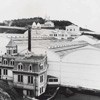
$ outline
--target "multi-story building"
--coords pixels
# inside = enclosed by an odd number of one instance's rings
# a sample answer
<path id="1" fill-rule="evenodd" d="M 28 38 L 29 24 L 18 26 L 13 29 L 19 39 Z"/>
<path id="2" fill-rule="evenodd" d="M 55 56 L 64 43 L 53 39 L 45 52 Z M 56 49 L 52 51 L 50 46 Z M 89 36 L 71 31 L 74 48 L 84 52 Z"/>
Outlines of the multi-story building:
<path id="1" fill-rule="evenodd" d="M 18 52 L 18 48 L 14 41 L 13 42 L 12 38 L 6 47 L 7 51 L 6 52 L 2 57 L 1 65 L 0 66 L 0 77 L 1 79 L 5 79 L 9 81 L 10 80 L 14 83 L 14 87 L 17 89 L 18 88 L 23 95 L 27 95 L 32 97 L 37 96 L 39 96 L 44 93 L 46 88 L 47 82 L 47 56 L 45 55 L 36 55 L 30 52 L 31 53 L 23 54 L 19 54 Z"/>
<path id="2" fill-rule="evenodd" d="M 23 90 L 23 94 L 25 95 L 34 96 L 38 96 L 44 93 L 46 88 L 47 80 L 47 62 L 46 58 L 47 60 L 46 56 L 42 56 L 42 55 L 40 56 L 32 55 L 30 56 L 26 56 L 15 59 L 15 66 L 13 71 L 14 79 L 14 86 L 22 89 Z"/>

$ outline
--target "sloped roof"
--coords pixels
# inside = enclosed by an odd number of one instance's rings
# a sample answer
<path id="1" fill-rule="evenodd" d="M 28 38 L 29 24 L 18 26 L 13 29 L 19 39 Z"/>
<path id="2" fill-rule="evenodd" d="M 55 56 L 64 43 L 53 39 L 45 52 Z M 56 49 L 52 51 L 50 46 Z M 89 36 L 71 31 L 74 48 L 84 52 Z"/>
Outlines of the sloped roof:
<path id="1" fill-rule="evenodd" d="M 73 40 L 74 41 L 85 41 L 90 44 L 96 44 L 98 42 L 96 40 L 90 37 L 83 35 L 81 36 L 80 36 Z"/>
<path id="2" fill-rule="evenodd" d="M 7 45 L 6 47 L 16 47 L 17 46 L 15 42 L 11 39 Z"/>

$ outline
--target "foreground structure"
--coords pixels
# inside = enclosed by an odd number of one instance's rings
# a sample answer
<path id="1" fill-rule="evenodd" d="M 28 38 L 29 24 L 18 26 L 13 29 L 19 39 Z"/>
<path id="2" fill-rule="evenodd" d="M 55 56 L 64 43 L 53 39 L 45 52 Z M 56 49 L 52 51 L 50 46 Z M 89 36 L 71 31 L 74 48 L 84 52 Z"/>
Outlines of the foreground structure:
<path id="1" fill-rule="evenodd" d="M 85 38 L 86 41 L 82 41 L 84 40 L 83 38 L 81 42 L 81 38 L 79 39 L 74 40 L 71 42 L 65 43 L 67 42 L 52 42 L 52 45 L 49 46 L 50 43 L 44 44 L 47 46 L 41 46 L 42 42 L 38 44 L 38 46 L 32 48 L 28 47 L 29 49 L 29 51 L 25 50 L 27 51 L 24 50 L 24 52 L 18 53 L 18 47 L 12 39 L 11 39 L 9 43 L 7 44 L 6 49 L 7 50 L 5 54 L 1 56 L 2 60 L 1 59 L 0 72 L 0 78 L 5 80 L 12 81 L 14 85 L 14 87 L 20 91 L 22 91 L 22 95 L 27 95 L 33 97 L 42 95 L 45 91 L 47 84 L 52 85 L 64 86 L 69 87 L 79 88 L 81 87 L 85 89 L 94 90 L 100 90 L 100 83 L 99 79 L 100 73 L 100 67 L 99 69 L 100 64 L 99 60 L 100 54 L 100 48 L 99 44 L 93 43 L 89 37 Z M 31 42 L 31 39 L 29 39 L 29 42 Z M 48 40 L 44 40 L 42 41 L 46 41 Z M 28 43 L 29 45 L 30 47 L 30 43 Z"/>
<path id="2" fill-rule="evenodd" d="M 47 56 L 45 55 L 35 55 L 31 53 L 33 52 L 29 52 L 23 55 L 24 54 L 19 54 L 18 51 L 17 46 L 12 39 L 11 39 L 7 46 L 6 45 L 7 52 L 3 55 L 2 56 L 2 61 L 0 67 L 0 78 L 5 80 L 12 81 L 14 85 L 14 87 L 19 89 L 22 94 L 23 95 L 27 95 L 33 97 L 38 96 L 44 93 L 46 88 L 47 82 Z"/>

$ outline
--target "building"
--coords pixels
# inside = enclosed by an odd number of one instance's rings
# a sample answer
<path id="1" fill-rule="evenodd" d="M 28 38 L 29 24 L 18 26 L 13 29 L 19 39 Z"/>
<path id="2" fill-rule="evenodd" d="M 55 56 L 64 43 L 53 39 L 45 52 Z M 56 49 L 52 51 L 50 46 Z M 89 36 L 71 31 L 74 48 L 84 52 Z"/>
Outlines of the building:
<path id="1" fill-rule="evenodd" d="M 49 66 L 48 71 L 48 75 L 53 76 L 48 78 L 51 78 L 48 81 L 49 84 L 55 84 L 54 78 L 58 79 L 58 84 L 60 84 L 62 86 L 78 88 L 91 90 L 100 90 L 100 82 L 99 78 L 100 74 L 100 60 L 99 62 L 100 56 L 100 43 L 99 45 L 91 43 L 92 41 L 89 40 L 89 43 L 85 41 L 81 40 L 83 41 L 73 41 L 68 44 L 68 45 L 56 46 L 49 48 L 51 51 L 55 53 L 56 54 L 50 55 L 54 57 L 55 55 L 55 59 L 49 59 L 49 56 L 48 58 L 48 62 Z M 57 82 L 56 83 L 57 85 Z"/>
<path id="2" fill-rule="evenodd" d="M 44 93 L 46 88 L 47 82 L 47 64 L 46 60 L 47 62 L 46 58 L 47 60 L 46 56 L 41 56 L 43 55 L 39 56 L 38 56 L 33 55 L 29 56 L 18 58 L 15 60 L 15 66 L 13 71 L 14 81 L 13 79 L 14 83 L 14 86 L 18 88 L 21 88 L 23 90 L 23 94 L 26 95 L 33 97 L 35 96 L 39 96 Z"/>
<path id="3" fill-rule="evenodd" d="M 66 39 L 70 36 L 69 35 L 65 30 L 54 29 L 56 30 L 52 31 L 53 32 L 49 34 L 49 36 L 57 39 Z"/>
<path id="4" fill-rule="evenodd" d="M 44 27 L 54 27 L 55 26 L 53 22 L 49 20 L 44 23 Z"/>
<path id="5" fill-rule="evenodd" d="M 41 24 L 38 22 L 37 24 L 34 22 L 33 21 L 32 28 L 35 29 L 41 29 Z"/>
<path id="6" fill-rule="evenodd" d="M 73 25 L 66 26 L 66 31 L 70 36 L 74 36 L 81 35 L 80 29 L 77 25 L 71 24 Z"/>
<path id="7" fill-rule="evenodd" d="M 21 90 L 19 91 L 23 94 L 21 95 L 27 95 L 33 97 L 39 96 L 44 93 L 47 85 L 47 56 L 45 55 L 36 55 L 31 52 L 26 54 L 19 54 L 18 52 L 18 48 L 14 41 L 13 42 L 12 38 L 6 47 L 6 51 L 7 50 L 5 54 L 1 57 L 2 59 L 0 67 L 0 78 L 5 80 L 12 81 L 14 85 L 15 88 Z"/>
<path id="8" fill-rule="evenodd" d="M 0 67 L 0 73 L 1 79 L 13 80 L 13 72 L 12 71 L 14 67 L 15 58 L 17 57 L 15 57 L 17 54 L 17 46 L 12 39 L 11 39 L 9 43 L 7 44 L 6 48 L 6 52 L 3 56 L 2 54 L 2 58 L 1 56 L 2 60 Z"/>

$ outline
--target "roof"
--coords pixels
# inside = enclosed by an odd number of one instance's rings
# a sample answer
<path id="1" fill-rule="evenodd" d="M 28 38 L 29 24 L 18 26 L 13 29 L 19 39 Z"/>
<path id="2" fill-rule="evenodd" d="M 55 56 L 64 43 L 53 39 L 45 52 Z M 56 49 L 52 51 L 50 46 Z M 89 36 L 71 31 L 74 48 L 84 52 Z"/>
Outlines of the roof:
<path id="1" fill-rule="evenodd" d="M 45 56 L 41 55 L 26 55 L 28 56 L 25 55 L 24 57 L 20 57 L 19 59 L 19 57 L 15 60 L 18 61 L 31 63 L 40 62 L 44 60 Z"/>
<path id="2" fill-rule="evenodd" d="M 9 26 L 0 26 L 0 29 L 15 29 L 22 30 L 26 30 L 26 28 L 25 27 L 21 27 Z"/>
<path id="3" fill-rule="evenodd" d="M 88 36 L 82 35 L 83 36 L 79 36 L 79 37 L 74 39 L 73 41 L 85 41 L 90 44 L 96 44 L 97 41 L 94 39 Z"/>
<path id="4" fill-rule="evenodd" d="M 56 53 L 61 57 L 65 56 L 67 54 L 72 51 L 86 46 L 90 44 L 86 43 L 88 42 L 82 41 L 79 42 L 77 41 L 73 42 L 69 42 L 68 44 L 60 46 L 58 46 L 50 48 L 52 51 Z"/>
<path id="5" fill-rule="evenodd" d="M 15 42 L 11 39 L 7 45 L 6 47 L 16 47 L 17 46 Z"/>

